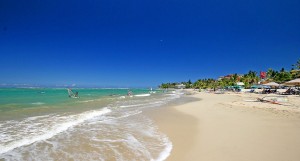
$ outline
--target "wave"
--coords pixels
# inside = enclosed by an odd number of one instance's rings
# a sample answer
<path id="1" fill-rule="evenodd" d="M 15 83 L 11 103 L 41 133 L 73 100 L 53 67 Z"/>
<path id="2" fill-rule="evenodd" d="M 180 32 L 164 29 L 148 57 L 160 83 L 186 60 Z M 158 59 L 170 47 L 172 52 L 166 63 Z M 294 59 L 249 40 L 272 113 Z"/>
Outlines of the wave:
<path id="1" fill-rule="evenodd" d="M 93 122 L 87 123 L 90 125 L 97 124 L 101 122 L 109 122 L 115 120 L 121 119 L 132 116 L 137 115 L 142 113 L 142 111 L 140 111 L 136 110 L 136 111 L 125 113 L 124 115 L 117 117 L 106 117 L 105 120 L 96 121 L 94 120 Z"/>
<path id="2" fill-rule="evenodd" d="M 118 126 L 122 121 L 122 128 L 115 127 L 115 133 L 122 133 L 121 137 L 116 139 L 107 138 L 103 138 L 98 140 L 92 140 L 99 142 L 103 144 L 109 145 L 117 143 L 121 143 L 127 147 L 134 157 L 138 157 L 142 160 L 161 161 L 166 160 L 169 156 L 171 152 L 173 147 L 172 143 L 166 135 L 158 131 L 158 129 L 155 125 L 153 121 L 146 117 L 142 115 L 137 115 L 131 120 L 128 119 L 124 120 L 119 120 L 119 122 L 115 119 L 113 120 L 105 119 L 104 123 L 105 121 L 108 125 L 112 125 Z M 110 147 L 116 151 L 114 151 L 115 155 L 122 160 L 124 160 L 124 156 L 119 149 L 115 147 Z M 158 152 L 156 155 L 152 152 Z M 141 121 L 135 121 L 136 119 Z M 106 141 L 108 143 L 102 143 Z"/>
<path id="3" fill-rule="evenodd" d="M 165 144 L 165 146 L 164 150 L 160 153 L 157 159 L 154 160 L 158 161 L 163 161 L 167 159 L 171 153 L 173 146 L 173 145 L 169 139 L 165 136 L 164 135 L 163 141 L 162 139 L 164 146 Z"/>
<path id="4" fill-rule="evenodd" d="M 43 116 L 38 116 L 28 117 L 27 119 L 28 121 L 32 121 L 43 118 L 49 117 L 51 115 L 41 115 Z"/>
<path id="5" fill-rule="evenodd" d="M 151 105 L 161 104 L 164 102 L 160 101 L 155 102 L 142 104 L 138 104 L 128 105 L 123 105 L 119 106 L 122 108 L 131 107 L 146 106 Z"/>
<path id="6" fill-rule="evenodd" d="M 94 102 L 96 100 L 86 100 L 84 101 L 78 101 L 84 103 L 90 102 Z"/>
<path id="7" fill-rule="evenodd" d="M 149 118 L 142 114 L 144 108 L 151 108 L 165 104 L 181 96 L 175 93 L 170 94 L 154 95 L 146 94 L 130 99 L 115 99 L 105 106 L 109 107 L 98 110 L 89 111 L 78 114 L 63 113 L 60 115 L 52 113 L 48 115 L 29 117 L 23 120 L 18 120 L 0 121 L 0 159 L 9 160 L 28 160 L 32 159 L 43 160 L 57 160 L 58 157 L 64 160 L 109 160 L 113 157 L 118 160 L 132 160 L 138 158 L 141 160 L 162 161 L 167 159 L 171 153 L 173 147 L 172 143 L 166 135 L 160 132 L 155 123 Z M 92 100 L 85 99 L 77 102 L 88 102 Z M 91 148 L 84 148 L 85 144 Z"/>
<path id="8" fill-rule="evenodd" d="M 65 131 L 72 127 L 73 127 L 82 123 L 87 120 L 93 119 L 94 118 L 108 113 L 112 111 L 111 110 L 107 108 L 103 108 L 102 110 L 96 110 L 90 111 L 75 115 L 65 116 L 55 116 L 62 120 L 60 124 L 55 124 L 50 127 L 43 129 L 36 129 L 35 133 L 32 134 L 32 131 L 29 131 L 26 135 L 26 130 L 30 129 L 33 125 L 27 124 L 25 130 L 25 134 L 21 133 L 19 137 L 21 139 L 13 140 L 7 140 L 8 144 L 4 145 L 0 145 L 0 154 L 2 154 L 12 150 L 19 147 L 29 145 L 35 142 L 49 139 L 56 135 Z M 49 118 L 46 122 L 56 122 L 51 120 L 54 118 Z M 34 118 L 30 118 L 31 120 Z M 30 120 L 26 120 L 27 122 Z M 0 138 L 2 137 L 0 134 Z M 38 123 L 41 124 L 43 123 Z"/>
<path id="9" fill-rule="evenodd" d="M 136 95 L 133 96 L 137 97 L 146 97 L 152 95 L 150 94 L 140 94 Z"/>
<path id="10" fill-rule="evenodd" d="M 37 105 L 42 105 L 46 103 L 43 102 L 35 102 L 30 104 Z"/>
<path id="11" fill-rule="evenodd" d="M 122 105 L 119 107 L 123 108 L 130 107 L 135 107 L 144 105 L 146 104 L 137 104 L 133 105 Z"/>

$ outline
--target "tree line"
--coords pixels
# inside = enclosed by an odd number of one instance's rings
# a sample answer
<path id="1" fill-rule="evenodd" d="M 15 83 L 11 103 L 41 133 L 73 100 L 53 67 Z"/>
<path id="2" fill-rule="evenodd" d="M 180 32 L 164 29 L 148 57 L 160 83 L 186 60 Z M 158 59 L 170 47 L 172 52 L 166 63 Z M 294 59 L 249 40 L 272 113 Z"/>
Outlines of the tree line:
<path id="1" fill-rule="evenodd" d="M 163 89 L 170 88 L 174 88 L 179 84 L 183 84 L 188 88 L 203 89 L 224 88 L 230 86 L 235 86 L 237 82 L 243 82 L 245 86 L 245 88 L 249 88 L 253 85 L 258 83 L 259 82 L 275 82 L 280 84 L 291 80 L 296 78 L 300 78 L 300 59 L 295 63 L 297 64 L 292 65 L 292 69 L 288 71 L 283 68 L 282 69 L 278 71 L 274 70 L 271 68 L 268 69 L 266 73 L 266 77 L 263 79 L 261 79 L 258 72 L 250 70 L 248 73 L 239 75 L 235 73 L 235 74 L 228 75 L 217 79 L 210 78 L 200 79 L 196 80 L 198 81 L 192 82 L 191 80 L 180 82 L 163 83 L 158 87 Z"/>

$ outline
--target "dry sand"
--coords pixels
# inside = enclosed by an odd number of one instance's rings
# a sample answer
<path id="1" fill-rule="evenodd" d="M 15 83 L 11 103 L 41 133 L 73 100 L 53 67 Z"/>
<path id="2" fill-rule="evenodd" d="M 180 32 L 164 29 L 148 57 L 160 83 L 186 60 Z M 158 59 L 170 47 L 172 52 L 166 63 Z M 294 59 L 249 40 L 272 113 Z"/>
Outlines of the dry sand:
<path id="1" fill-rule="evenodd" d="M 267 103 L 255 102 L 247 102 L 243 100 L 253 99 L 263 96 L 255 94 L 225 94 L 199 93 L 187 97 L 192 97 L 201 98 L 201 100 L 184 104 L 156 110 L 150 113 L 159 126 L 160 130 L 168 135 L 173 144 L 173 148 L 171 154 L 167 160 L 176 161 L 300 161 L 300 96 L 289 96 L 289 105 L 276 105 Z"/>

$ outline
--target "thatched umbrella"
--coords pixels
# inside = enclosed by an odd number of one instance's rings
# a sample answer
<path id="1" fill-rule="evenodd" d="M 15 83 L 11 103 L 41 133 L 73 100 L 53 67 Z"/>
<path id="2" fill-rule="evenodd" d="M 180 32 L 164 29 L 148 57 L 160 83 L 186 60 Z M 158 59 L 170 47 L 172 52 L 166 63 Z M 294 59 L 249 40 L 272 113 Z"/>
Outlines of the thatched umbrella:
<path id="1" fill-rule="evenodd" d="M 270 82 L 262 85 L 267 86 L 273 86 L 278 87 L 280 85 L 278 83 L 274 82 Z"/>
<path id="2" fill-rule="evenodd" d="M 283 83 L 286 85 L 300 86 L 300 78 L 298 78 L 293 80 Z"/>

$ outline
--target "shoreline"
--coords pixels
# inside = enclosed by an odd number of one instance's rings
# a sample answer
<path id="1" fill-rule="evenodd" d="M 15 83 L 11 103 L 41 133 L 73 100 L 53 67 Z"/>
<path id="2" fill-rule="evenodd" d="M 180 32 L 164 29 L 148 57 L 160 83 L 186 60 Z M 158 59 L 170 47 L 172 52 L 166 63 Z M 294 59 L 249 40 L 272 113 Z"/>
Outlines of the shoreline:
<path id="1" fill-rule="evenodd" d="M 291 102 L 298 106 L 287 107 L 281 105 L 277 105 L 258 102 L 244 102 L 243 99 L 250 97 L 258 97 L 259 95 L 252 96 L 245 94 L 224 94 L 202 93 L 198 93 L 187 97 L 201 98 L 202 100 L 176 105 L 170 105 L 159 109 L 155 109 L 149 112 L 149 116 L 153 119 L 158 126 L 159 130 L 168 136 L 173 145 L 170 156 L 166 159 L 171 161 L 190 160 L 219 161 L 254 161 L 286 161 L 284 160 L 296 161 L 300 159 L 300 155 L 297 149 L 300 149 L 300 116 L 298 107 L 300 105 L 299 98 L 291 98 Z"/>
<path id="2" fill-rule="evenodd" d="M 186 106 L 185 105 L 190 103 L 191 102 L 186 102 L 183 104 L 174 104 L 161 107 L 162 108 L 147 109 L 146 115 L 150 117 L 155 123 L 158 127 L 161 132 L 167 135 L 167 136 L 172 143 L 172 148 L 171 153 L 167 158 L 166 160 L 185 160 L 186 156 L 195 144 L 194 140 L 197 138 L 197 134 L 199 133 L 197 126 L 198 122 L 197 119 L 190 115 L 183 113 L 179 111 L 172 107 L 182 106 Z M 176 129 L 176 133 L 174 136 L 173 134 L 175 128 Z M 187 137 L 190 139 L 180 139 L 181 138 L 185 138 Z M 188 124 L 190 126 L 185 126 Z M 190 133 L 185 133 L 188 131 Z M 178 119 L 176 118 L 180 118 L 180 120 Z"/>

